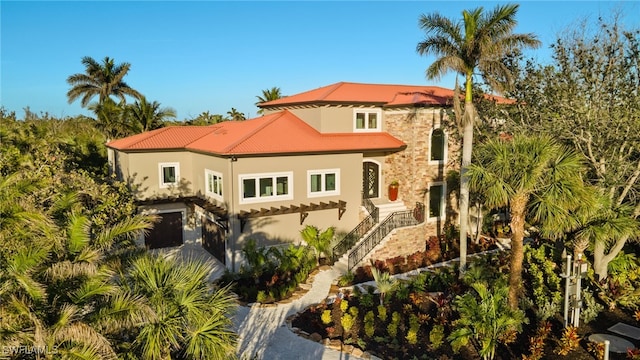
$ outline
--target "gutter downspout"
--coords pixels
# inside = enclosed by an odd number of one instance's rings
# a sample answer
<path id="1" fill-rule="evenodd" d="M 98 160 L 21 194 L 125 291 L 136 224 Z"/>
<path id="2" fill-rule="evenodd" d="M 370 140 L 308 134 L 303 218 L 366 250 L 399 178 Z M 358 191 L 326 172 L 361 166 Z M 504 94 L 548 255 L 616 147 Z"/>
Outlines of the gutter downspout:
<path id="1" fill-rule="evenodd" d="M 231 196 L 230 200 L 229 219 L 231 231 L 231 235 L 229 239 L 231 244 L 231 269 L 234 273 L 236 270 L 236 241 L 238 237 L 236 234 L 235 205 L 235 195 L 234 182 L 235 184 L 234 168 L 233 164 L 237 161 L 236 157 L 232 155 L 230 159 L 230 190 Z"/>

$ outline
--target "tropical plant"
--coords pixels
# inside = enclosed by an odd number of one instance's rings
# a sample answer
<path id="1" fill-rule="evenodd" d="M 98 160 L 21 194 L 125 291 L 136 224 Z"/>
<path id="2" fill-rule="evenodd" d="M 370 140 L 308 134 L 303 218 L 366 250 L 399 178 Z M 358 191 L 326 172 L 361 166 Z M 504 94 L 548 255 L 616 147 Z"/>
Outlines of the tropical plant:
<path id="1" fill-rule="evenodd" d="M 477 294 L 469 293 L 456 297 L 455 306 L 460 315 L 460 319 L 454 322 L 454 330 L 448 338 L 451 342 L 454 351 L 458 351 L 460 347 L 468 344 L 471 338 L 479 343 L 479 354 L 484 359 L 494 359 L 497 345 L 514 332 L 520 332 L 525 318 L 524 311 L 510 308 L 507 301 L 508 295 L 508 287 L 489 289 L 485 283 L 476 283 L 471 286 Z"/>
<path id="2" fill-rule="evenodd" d="M 132 88 L 123 80 L 132 66 L 128 63 L 116 64 L 113 58 L 105 57 L 101 64 L 89 56 L 84 56 L 81 61 L 85 68 L 85 73 L 79 73 L 71 75 L 67 79 L 67 83 L 73 87 L 67 92 L 68 102 L 72 104 L 76 99 L 81 98 L 81 106 L 86 107 L 94 96 L 100 97 L 98 103 L 101 104 L 108 98 L 114 96 L 118 98 L 122 104 L 126 102 L 125 96 L 130 96 L 134 98 L 140 98 L 141 94 Z"/>
<path id="3" fill-rule="evenodd" d="M 640 95 L 639 89 L 640 59 L 640 31 L 637 24 L 630 28 L 622 20 L 624 15 L 614 11 L 611 17 L 598 17 L 593 22 L 584 20 L 567 28 L 552 46 L 553 59 L 551 63 L 540 64 L 520 56 L 509 64 L 517 74 L 515 86 L 509 95 L 519 101 L 501 116 L 505 120 L 505 125 L 511 133 L 546 135 L 559 139 L 583 155 L 588 166 L 585 177 L 608 199 L 591 212 L 592 222 L 586 215 L 584 225 L 592 228 L 593 237 L 585 237 L 593 251 L 587 254 L 593 257 L 593 265 L 599 282 L 607 279 L 608 263 L 633 240 L 638 240 L 639 231 L 619 231 L 632 226 L 638 227 L 640 219 L 640 159 L 638 146 L 640 139 Z M 600 228 L 600 223 L 609 229 Z"/>
<path id="4" fill-rule="evenodd" d="M 262 90 L 262 94 L 255 97 L 259 100 L 255 103 L 256 107 L 262 103 L 275 100 L 282 98 L 281 89 L 278 87 L 273 87 L 269 89 Z M 262 114 L 263 113 L 263 109 L 259 109 L 261 110 L 258 110 L 258 114 Z"/>
<path id="5" fill-rule="evenodd" d="M 425 39 L 418 43 L 416 50 L 421 55 L 436 55 L 436 59 L 426 70 L 427 79 L 437 79 L 450 70 L 465 76 L 465 103 L 463 116 L 456 116 L 463 135 L 462 163 L 460 181 L 460 272 L 464 271 L 466 266 L 467 236 L 469 201 L 469 184 L 465 173 L 472 160 L 473 126 L 477 116 L 472 97 L 474 71 L 480 70 L 483 78 L 492 88 L 499 91 L 507 88 L 512 76 L 509 70 L 501 61 L 504 56 L 522 47 L 538 47 L 541 43 L 531 34 L 512 34 L 517 23 L 515 19 L 519 6 L 515 4 L 497 5 L 491 12 L 485 12 L 482 6 L 470 11 L 464 9 L 461 22 L 455 22 L 436 13 L 421 16 L 419 22 L 426 35 Z M 454 101 L 458 101 L 456 79 Z"/>
<path id="6" fill-rule="evenodd" d="M 570 352 L 579 347 L 579 343 L 581 338 L 578 332 L 578 327 L 568 326 L 563 331 L 561 338 L 557 342 L 556 353 L 560 355 L 566 355 Z"/>
<path id="7" fill-rule="evenodd" d="M 0 274 L 0 312 L 9 316 L 0 326 L 0 338 L 4 344 L 18 344 L 53 349 L 64 356 L 71 355 L 93 358 L 100 356 L 115 356 L 117 350 L 108 339 L 112 336 L 119 336 L 130 324 L 153 318 L 150 309 L 136 297 L 124 292 L 111 281 L 114 272 L 119 270 L 111 255 L 115 251 L 132 245 L 132 238 L 151 226 L 151 219 L 139 216 L 103 229 L 92 229 L 90 219 L 71 210 L 57 221 L 53 219 L 48 222 L 50 237 L 41 240 L 39 233 L 29 239 L 31 246 L 18 249 L 14 256 L 0 257 L 0 264 L 6 265 L 7 271 Z M 70 209 L 82 210 L 71 202 Z M 56 226 L 58 221 L 64 221 L 64 227 Z M 124 258 L 127 253 L 120 251 L 119 256 Z M 52 207 L 67 206 L 60 203 Z"/>
<path id="8" fill-rule="evenodd" d="M 510 140 L 491 140 L 479 147 L 477 154 L 477 163 L 469 166 L 466 174 L 472 189 L 483 194 L 486 206 L 493 208 L 509 206 L 511 230 L 513 234 L 511 241 L 511 255 L 509 272 L 509 305 L 516 310 L 522 283 L 522 267 L 524 256 L 524 236 L 526 223 L 538 225 L 544 236 L 560 236 L 572 229 L 575 224 L 570 217 L 571 212 L 582 206 L 590 206 L 594 203 L 592 193 L 583 181 L 584 165 L 580 155 L 546 137 L 530 137 L 516 136 Z"/>
<path id="9" fill-rule="evenodd" d="M 234 108 L 232 107 L 230 111 L 227 112 L 227 114 L 230 120 L 235 121 L 239 121 L 246 120 L 246 118 L 245 114 L 240 112 Z"/>
<path id="10" fill-rule="evenodd" d="M 127 114 L 135 125 L 137 132 L 143 132 L 156 129 L 162 127 L 165 121 L 169 119 L 176 118 L 176 112 L 174 109 L 166 107 L 162 109 L 157 101 L 148 102 L 143 95 L 140 99 L 133 104 L 127 106 Z"/>
<path id="11" fill-rule="evenodd" d="M 308 225 L 300 231 L 301 236 L 307 245 L 314 249 L 316 257 L 316 261 L 318 262 L 322 254 L 327 256 L 331 256 L 331 249 L 332 251 L 331 243 L 334 238 L 335 227 L 330 227 L 322 231 L 318 228 L 312 225 Z"/>
<path id="12" fill-rule="evenodd" d="M 120 286 L 134 294 L 143 298 L 154 313 L 154 318 L 144 322 L 135 327 L 134 336 L 130 344 L 131 348 L 139 357 L 149 359 L 160 359 L 173 358 L 178 354 L 196 359 L 228 359 L 235 351 L 236 335 L 231 328 L 231 316 L 235 310 L 235 300 L 228 288 L 213 288 L 207 280 L 211 269 L 211 265 L 193 260 L 186 262 L 149 255 L 140 258 L 133 262 L 130 269 L 120 278 Z"/>
<path id="13" fill-rule="evenodd" d="M 536 248 L 526 244 L 524 247 L 524 260 L 526 264 L 528 280 L 533 301 L 535 305 L 535 312 L 540 320 L 545 320 L 554 315 L 560 307 L 563 297 L 561 281 L 557 273 L 556 265 L 550 252 L 550 246 L 543 245 Z"/>
<path id="14" fill-rule="evenodd" d="M 372 266 L 371 271 L 375 281 L 377 289 L 380 295 L 380 305 L 384 305 L 385 295 L 391 292 L 396 288 L 397 284 L 396 279 L 392 277 L 388 272 L 383 272 L 379 270 L 374 266 Z"/>
<path id="15" fill-rule="evenodd" d="M 210 125 L 219 123 L 225 121 L 223 115 L 217 114 L 210 114 L 208 110 L 200 114 L 195 118 L 186 121 L 185 123 L 188 125 Z"/>
<path id="16" fill-rule="evenodd" d="M 88 106 L 89 110 L 93 111 L 96 117 L 96 127 L 109 139 L 119 138 L 131 135 L 136 133 L 136 124 L 133 123 L 128 116 L 126 107 L 121 104 L 116 103 L 113 99 L 108 98 L 103 101 L 98 103 L 93 103 Z"/>

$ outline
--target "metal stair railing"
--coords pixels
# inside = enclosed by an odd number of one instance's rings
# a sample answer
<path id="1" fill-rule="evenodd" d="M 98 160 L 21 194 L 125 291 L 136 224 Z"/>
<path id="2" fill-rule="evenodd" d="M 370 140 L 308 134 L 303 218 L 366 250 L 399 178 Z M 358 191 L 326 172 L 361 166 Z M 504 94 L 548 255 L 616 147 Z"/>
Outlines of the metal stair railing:
<path id="1" fill-rule="evenodd" d="M 420 203 L 416 203 L 416 207 L 410 210 L 395 212 L 390 215 L 371 232 L 371 233 L 349 252 L 348 259 L 348 270 L 350 271 L 368 254 L 389 234 L 395 229 L 402 227 L 414 226 L 424 222 L 424 204 Z"/>
<path id="2" fill-rule="evenodd" d="M 375 223 L 379 223 L 379 211 L 378 209 L 369 198 L 364 198 L 363 196 L 362 201 L 362 205 L 374 219 L 373 219 Z"/>
<path id="3" fill-rule="evenodd" d="M 350 232 L 333 247 L 332 252 L 332 259 L 334 263 L 352 247 L 356 244 L 359 239 L 360 239 L 376 225 L 378 217 L 378 208 L 374 208 L 373 213 L 371 213 L 364 219 Z"/>

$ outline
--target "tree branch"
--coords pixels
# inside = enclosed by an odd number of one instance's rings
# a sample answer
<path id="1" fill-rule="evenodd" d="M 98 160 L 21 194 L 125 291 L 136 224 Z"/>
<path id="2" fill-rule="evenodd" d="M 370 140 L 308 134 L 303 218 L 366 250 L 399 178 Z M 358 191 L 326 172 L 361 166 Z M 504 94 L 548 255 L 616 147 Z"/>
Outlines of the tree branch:
<path id="1" fill-rule="evenodd" d="M 635 170 L 629 179 L 628 179 L 624 188 L 620 195 L 618 197 L 617 201 L 617 205 L 618 205 L 622 204 L 628 193 L 632 187 L 633 187 L 640 176 L 640 159 L 637 163 L 636 169 Z"/>

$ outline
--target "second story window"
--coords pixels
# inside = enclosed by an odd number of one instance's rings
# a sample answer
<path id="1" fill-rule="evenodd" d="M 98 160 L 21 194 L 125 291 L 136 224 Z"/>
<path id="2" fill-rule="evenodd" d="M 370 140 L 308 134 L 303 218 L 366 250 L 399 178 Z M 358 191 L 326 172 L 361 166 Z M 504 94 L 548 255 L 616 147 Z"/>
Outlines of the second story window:
<path id="1" fill-rule="evenodd" d="M 340 169 L 328 169 L 326 170 L 311 170 L 307 172 L 308 186 L 308 197 L 332 196 L 341 194 L 339 185 L 340 177 Z"/>
<path id="2" fill-rule="evenodd" d="M 374 109 L 355 109 L 354 112 L 354 132 L 369 131 L 381 131 L 381 111 Z"/>
<path id="3" fill-rule="evenodd" d="M 222 200 L 223 195 L 222 182 L 222 174 L 214 171 L 209 170 L 205 170 L 205 179 L 206 183 L 205 186 L 207 195 L 217 199 Z"/>
<path id="4" fill-rule="evenodd" d="M 285 173 L 252 174 L 240 175 L 240 186 L 242 193 L 240 203 L 249 203 L 275 201 L 288 200 L 293 199 L 293 175 L 290 171 Z"/>
<path id="5" fill-rule="evenodd" d="M 159 163 L 159 188 L 167 188 L 171 186 L 177 186 L 179 181 L 180 176 L 180 172 L 179 163 Z"/>

